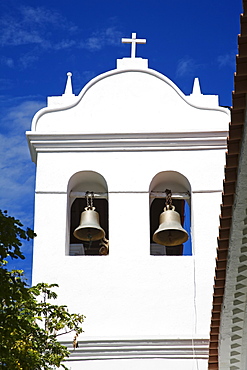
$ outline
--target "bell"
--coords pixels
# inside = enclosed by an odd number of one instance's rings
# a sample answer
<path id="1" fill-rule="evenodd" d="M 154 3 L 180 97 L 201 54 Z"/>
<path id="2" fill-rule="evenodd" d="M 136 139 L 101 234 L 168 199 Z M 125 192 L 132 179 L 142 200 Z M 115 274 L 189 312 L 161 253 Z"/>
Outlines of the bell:
<path id="1" fill-rule="evenodd" d="M 98 212 L 95 211 L 95 207 L 86 207 L 85 210 L 81 214 L 80 224 L 74 231 L 73 235 L 78 239 L 85 241 L 94 241 L 99 240 L 105 237 L 105 233 L 103 229 L 101 227 L 99 223 L 99 216 Z"/>
<path id="2" fill-rule="evenodd" d="M 176 246 L 181 244 L 187 241 L 189 237 L 188 233 L 183 228 L 181 225 L 181 221 L 179 213 L 175 211 L 175 207 L 173 205 L 171 209 L 164 208 L 164 212 L 160 214 L 160 224 L 158 228 L 153 235 L 153 240 L 155 243 L 167 246 Z"/>

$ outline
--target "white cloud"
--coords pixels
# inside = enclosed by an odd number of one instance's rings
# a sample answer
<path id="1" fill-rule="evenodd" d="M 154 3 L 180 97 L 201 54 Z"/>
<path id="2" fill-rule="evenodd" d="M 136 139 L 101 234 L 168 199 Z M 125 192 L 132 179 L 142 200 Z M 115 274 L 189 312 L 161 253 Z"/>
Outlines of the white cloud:
<path id="1" fill-rule="evenodd" d="M 114 27 L 109 27 L 104 30 L 97 31 L 95 32 L 88 38 L 83 42 L 82 41 L 79 45 L 80 48 L 84 48 L 89 50 L 92 51 L 96 51 L 101 49 L 106 46 L 110 45 L 119 46 L 121 45 L 121 33 Z"/>
<path id="2" fill-rule="evenodd" d="M 122 36 L 121 32 L 115 29 L 115 27 L 110 27 L 105 30 L 105 37 L 107 41 L 107 44 L 111 45 L 115 45 L 117 46 L 121 45 L 121 40 Z"/>
<path id="3" fill-rule="evenodd" d="M 25 6 L 21 6 L 20 11 L 22 15 L 22 20 L 24 24 L 31 24 L 44 26 L 42 25 L 47 24 L 51 24 L 56 26 L 60 24 L 60 23 L 64 21 L 64 19 L 58 12 L 52 11 L 43 7 L 37 7 Z"/>
<path id="4" fill-rule="evenodd" d="M 89 37 L 83 45 L 84 48 L 94 51 L 96 50 L 100 50 L 101 49 L 103 45 L 102 46 L 102 41 L 100 37 L 92 36 L 93 37 Z"/>
<path id="5" fill-rule="evenodd" d="M 179 77 L 185 76 L 185 75 L 189 76 L 194 74 L 196 69 L 197 69 L 197 66 L 194 60 L 191 58 L 187 56 L 183 57 L 185 58 L 180 59 L 177 66 L 176 75 Z"/>
<path id="6" fill-rule="evenodd" d="M 28 68 L 38 60 L 41 53 L 64 50 L 74 48 L 82 48 L 91 51 L 98 51 L 109 45 L 116 46 L 121 46 L 121 33 L 117 30 L 116 26 L 112 26 L 99 30 L 95 31 L 90 35 L 81 35 L 81 30 L 77 26 L 62 15 L 58 11 L 39 6 L 20 6 L 15 8 L 13 12 L 5 13 L 0 17 L 0 46 L 4 47 L 9 46 L 13 47 L 26 46 L 25 51 L 22 55 L 18 55 L 18 50 L 25 50 L 22 48 L 15 48 L 15 54 L 11 57 L 2 57 L 0 63 L 11 67 L 15 66 L 23 68 Z"/>
<path id="7" fill-rule="evenodd" d="M 23 23 L 28 25 L 32 25 L 42 27 L 52 26 L 58 29 L 66 29 L 67 32 L 73 32 L 77 31 L 77 26 L 70 22 L 56 10 L 51 10 L 44 7 L 39 7 L 23 6 L 19 9 L 23 17 Z"/>
<path id="8" fill-rule="evenodd" d="M 14 66 L 14 60 L 11 58 L 4 56 L 3 55 L 0 59 L 1 64 L 6 66 L 10 68 L 13 68 Z"/>
<path id="9" fill-rule="evenodd" d="M 9 130 L 15 129 L 15 132 L 19 132 L 17 133 L 23 132 L 23 128 L 25 130 L 27 130 L 30 128 L 32 115 L 33 116 L 41 107 L 45 106 L 43 105 L 45 104 L 38 101 L 30 100 L 28 100 L 6 109 L 5 113 L 1 118 L 1 125 L 9 128 Z"/>
<path id="10" fill-rule="evenodd" d="M 235 55 L 233 52 L 232 54 L 226 53 L 228 54 L 218 56 L 217 60 L 219 67 L 219 68 L 228 67 L 235 68 Z"/>
<path id="11" fill-rule="evenodd" d="M 17 22 L 14 18 L 10 17 L 0 18 L 0 27 L 1 31 L 0 38 L 0 44 L 3 46 L 11 45 L 14 46 L 30 44 L 40 44 L 44 43 L 44 40 L 37 30 L 33 29 L 32 30 L 28 29 L 27 25 L 22 22 Z"/>
<path id="12" fill-rule="evenodd" d="M 0 137 L 0 169 L 1 173 L 0 180 L 0 205 L 1 209 L 8 209 L 10 214 L 20 219 L 27 226 L 32 225 L 32 217 L 33 219 L 32 209 L 34 190 L 34 173 L 35 169 L 34 165 L 31 161 L 27 143 L 25 136 L 25 131 L 30 129 L 31 121 L 32 116 L 45 104 L 37 101 L 25 101 L 20 104 L 11 106 L 4 111 L 0 119 L 1 132 Z"/>
<path id="13" fill-rule="evenodd" d="M 74 33 L 77 29 L 77 27 L 56 11 L 40 7 L 23 6 L 15 9 L 14 15 L 10 14 L 4 14 L 0 19 L 0 45 L 5 46 L 9 45 L 13 46 L 24 45 L 38 45 L 44 49 L 49 49 L 52 47 L 51 34 L 52 29 L 59 30 L 66 30 L 67 33 Z M 57 35 L 58 31 L 54 34 Z"/>
<path id="14" fill-rule="evenodd" d="M 67 49 L 75 45 L 76 43 L 76 41 L 75 40 L 71 40 L 67 39 L 68 40 L 63 40 L 57 43 L 53 46 L 53 49 L 57 50 L 66 49 Z"/>
<path id="15" fill-rule="evenodd" d="M 31 65 L 36 61 L 39 59 L 37 55 L 33 55 L 32 53 L 28 53 L 23 55 L 19 58 L 19 62 L 23 68 L 27 68 Z"/>

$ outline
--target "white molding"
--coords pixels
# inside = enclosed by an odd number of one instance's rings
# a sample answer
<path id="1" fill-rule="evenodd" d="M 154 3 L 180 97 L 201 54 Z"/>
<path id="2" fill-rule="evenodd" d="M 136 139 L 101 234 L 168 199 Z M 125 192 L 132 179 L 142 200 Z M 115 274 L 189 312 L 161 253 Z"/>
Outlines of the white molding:
<path id="1" fill-rule="evenodd" d="M 75 349 L 72 348 L 72 342 L 61 342 L 61 344 L 66 346 L 70 351 L 70 357 L 65 361 L 74 361 L 97 360 L 105 359 L 109 360 L 114 359 L 152 359 L 156 358 L 169 359 L 208 359 L 208 351 L 209 341 L 205 339 L 142 339 L 140 340 L 88 340 L 79 341 L 79 347 Z"/>
<path id="2" fill-rule="evenodd" d="M 161 133 L 147 133 L 97 134 L 63 133 L 40 133 L 30 131 L 26 132 L 33 161 L 36 161 L 37 152 L 98 152 L 102 151 L 106 152 L 123 151 L 159 151 L 192 150 L 226 149 L 228 131 L 195 132 Z"/>

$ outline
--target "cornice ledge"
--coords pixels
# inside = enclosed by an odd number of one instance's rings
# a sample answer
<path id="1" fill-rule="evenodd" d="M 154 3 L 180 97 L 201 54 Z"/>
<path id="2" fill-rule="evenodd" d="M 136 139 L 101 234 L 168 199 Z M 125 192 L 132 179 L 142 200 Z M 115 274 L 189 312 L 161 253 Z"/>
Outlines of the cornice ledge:
<path id="1" fill-rule="evenodd" d="M 79 341 L 79 348 L 73 349 L 71 342 L 62 342 L 61 344 L 65 345 L 70 351 L 70 358 L 66 361 L 83 361 L 87 360 L 114 359 L 142 359 L 147 358 L 152 359 L 152 358 L 175 359 L 208 359 L 208 347 L 209 341 L 206 339 L 197 339 L 157 340 L 149 339 L 145 340 L 112 340 L 90 341 Z"/>
<path id="2" fill-rule="evenodd" d="M 36 156 L 38 152 L 66 152 L 70 151 L 75 152 L 110 151 L 141 151 L 192 150 L 219 149 L 226 149 L 227 142 L 226 139 L 228 131 L 194 132 L 181 132 L 159 133 L 125 133 L 121 134 L 109 133 L 102 134 L 60 133 L 39 133 L 30 131 L 26 133 L 33 161 L 36 162 Z"/>

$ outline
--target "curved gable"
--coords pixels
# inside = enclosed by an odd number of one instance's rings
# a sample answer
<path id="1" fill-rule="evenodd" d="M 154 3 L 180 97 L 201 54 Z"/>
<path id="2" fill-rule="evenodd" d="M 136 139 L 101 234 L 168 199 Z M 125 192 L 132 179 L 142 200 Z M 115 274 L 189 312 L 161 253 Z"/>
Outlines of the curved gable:
<path id="1" fill-rule="evenodd" d="M 73 104 L 57 108 L 44 108 L 36 114 L 33 120 L 32 131 L 44 132 L 79 133 L 117 133 L 140 132 L 176 132 L 210 130 L 226 130 L 228 122 L 226 118 L 227 110 L 219 107 L 202 107 L 192 104 L 189 98 L 184 95 L 178 87 L 165 76 L 151 69 L 131 69 L 121 70 L 117 69 L 103 74 L 90 81 L 83 89 Z"/>

